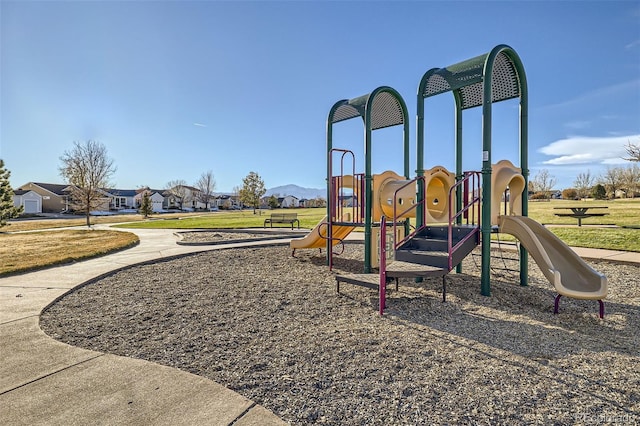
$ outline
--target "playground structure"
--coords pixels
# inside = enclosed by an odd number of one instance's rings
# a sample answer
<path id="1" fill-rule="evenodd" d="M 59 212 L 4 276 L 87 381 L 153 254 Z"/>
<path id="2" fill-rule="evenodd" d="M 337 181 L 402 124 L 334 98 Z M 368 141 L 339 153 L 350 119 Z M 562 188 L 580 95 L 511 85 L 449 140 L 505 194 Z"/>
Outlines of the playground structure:
<path id="1" fill-rule="evenodd" d="M 329 113 L 327 123 L 327 216 L 305 237 L 291 242 L 292 249 L 325 247 L 329 268 L 333 267 L 333 246 L 343 242 L 347 235 L 358 227 L 364 228 L 364 273 L 337 275 L 338 281 L 379 289 L 379 314 L 384 312 L 386 301 L 386 284 L 393 279 L 406 278 L 442 277 L 443 301 L 446 300 L 446 275 L 455 268 L 460 273 L 463 259 L 481 244 L 481 294 L 490 296 L 491 233 L 496 232 L 513 234 L 520 241 L 519 270 L 520 285 L 528 286 L 528 258 L 529 252 L 558 294 L 555 300 L 555 314 L 561 296 L 599 300 L 601 319 L 604 314 L 603 298 L 607 295 L 607 278 L 594 270 L 548 230 L 528 217 L 527 181 L 528 173 L 528 102 L 526 78 L 520 58 L 510 46 L 498 45 L 488 53 L 445 68 L 433 68 L 424 74 L 418 87 L 417 104 L 417 165 L 415 178 L 409 178 L 408 115 L 406 105 L 399 93 L 387 86 L 379 87 L 369 94 L 335 103 Z M 439 165 L 425 171 L 424 104 L 427 98 L 452 91 L 455 104 L 455 139 L 456 168 L 453 173 Z M 520 101 L 519 168 L 505 159 L 492 165 L 491 148 L 492 126 L 491 115 L 493 103 L 516 98 Z M 372 132 L 378 129 L 403 125 L 404 175 L 390 171 L 372 175 Z M 482 171 L 462 171 L 462 110 L 482 106 Z M 333 124 L 358 117 L 363 120 L 365 131 L 364 156 L 364 173 L 355 172 L 355 154 L 351 151 L 333 147 Z M 345 174 L 345 159 L 352 159 L 350 174 Z M 335 157 L 339 157 L 339 174 L 334 174 Z M 415 229 L 410 229 L 409 218 L 415 219 Z M 387 228 L 393 228 L 391 239 L 387 235 Z M 374 266 L 379 268 L 378 274 L 371 274 Z"/>

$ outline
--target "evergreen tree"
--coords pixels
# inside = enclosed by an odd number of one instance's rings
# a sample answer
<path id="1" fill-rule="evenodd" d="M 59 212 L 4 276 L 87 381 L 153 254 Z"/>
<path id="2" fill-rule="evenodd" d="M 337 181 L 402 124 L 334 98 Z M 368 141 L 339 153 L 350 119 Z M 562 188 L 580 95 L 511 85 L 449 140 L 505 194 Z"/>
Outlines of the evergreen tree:
<path id="1" fill-rule="evenodd" d="M 139 213 L 143 215 L 145 219 L 152 214 L 153 211 L 152 206 L 152 202 L 149 193 L 150 192 L 146 190 L 143 192 L 141 204 L 139 209 Z"/>
<path id="2" fill-rule="evenodd" d="M 13 197 L 14 193 L 10 185 L 9 179 L 10 177 L 10 171 L 4 168 L 4 161 L 0 158 L 0 227 L 7 225 L 7 220 L 17 217 L 23 212 L 23 206 L 17 207 L 14 206 Z"/>
<path id="3" fill-rule="evenodd" d="M 279 206 L 278 203 L 278 199 L 274 196 L 276 195 L 273 195 L 269 198 L 268 203 L 269 207 L 273 209 L 277 208 Z"/>
<path id="4" fill-rule="evenodd" d="M 601 184 L 598 184 L 593 188 L 592 193 L 592 197 L 597 200 L 602 200 L 606 199 L 606 191 L 605 187 Z"/>

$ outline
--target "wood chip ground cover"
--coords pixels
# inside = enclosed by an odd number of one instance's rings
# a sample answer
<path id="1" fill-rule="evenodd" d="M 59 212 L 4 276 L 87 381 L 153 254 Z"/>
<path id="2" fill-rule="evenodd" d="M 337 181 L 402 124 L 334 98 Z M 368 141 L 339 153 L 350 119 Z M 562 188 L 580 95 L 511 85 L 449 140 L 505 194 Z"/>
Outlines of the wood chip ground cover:
<path id="1" fill-rule="evenodd" d="M 592 265 L 608 276 L 610 289 L 604 321 L 597 318 L 597 302 L 562 298 L 560 315 L 553 315 L 554 292 L 534 263 L 530 264 L 530 286 L 521 288 L 517 283 L 517 262 L 508 259 L 503 262 L 511 271 L 495 270 L 492 276 L 492 298 L 479 295 L 479 259 L 470 255 L 464 262 L 464 273 L 449 275 L 447 303 L 441 303 L 440 278 L 419 283 L 403 279 L 399 291 L 390 291 L 386 315 L 378 316 L 376 291 L 342 284 L 340 295 L 335 292 L 335 273 L 362 271 L 362 244 L 347 244 L 345 253 L 337 259 L 334 272 L 329 272 L 317 250 L 300 250 L 293 259 L 287 246 L 210 251 L 124 270 L 68 295 L 41 316 L 41 327 L 51 336 L 75 346 L 158 362 L 210 378 L 263 405 L 291 424 L 383 425 L 418 424 L 586 424 L 640 421 L 640 267 L 593 260 Z M 502 259 L 494 259 L 492 265 L 503 266 Z"/>

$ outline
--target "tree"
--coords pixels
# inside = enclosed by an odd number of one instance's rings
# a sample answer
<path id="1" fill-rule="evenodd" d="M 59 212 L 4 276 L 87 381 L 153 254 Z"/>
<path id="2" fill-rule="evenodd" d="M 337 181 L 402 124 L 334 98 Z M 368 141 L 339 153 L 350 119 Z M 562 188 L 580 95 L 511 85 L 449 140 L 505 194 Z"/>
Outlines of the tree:
<path id="1" fill-rule="evenodd" d="M 150 197 L 150 191 L 146 189 L 145 189 L 142 194 L 142 199 L 141 204 L 139 209 L 139 213 L 143 215 L 145 219 L 152 214 L 153 210 L 152 201 Z"/>
<path id="2" fill-rule="evenodd" d="M 15 207 L 13 199 L 14 193 L 12 188 L 11 188 L 9 179 L 11 174 L 9 170 L 5 169 L 4 161 L 0 158 L 0 228 L 6 225 L 8 220 L 19 216 L 23 211 L 23 206 Z"/>
<path id="3" fill-rule="evenodd" d="M 547 169 L 542 169 L 535 175 L 531 181 L 533 183 L 534 191 L 539 192 L 546 194 L 547 199 L 550 192 L 556 183 L 556 178 L 550 174 Z"/>
<path id="4" fill-rule="evenodd" d="M 634 163 L 622 171 L 622 183 L 626 190 L 626 194 L 628 198 L 635 198 L 636 194 L 640 191 L 640 167 Z"/>
<path id="5" fill-rule="evenodd" d="M 85 213 L 87 226 L 90 227 L 90 212 L 102 206 L 105 200 L 104 189 L 111 187 L 110 178 L 116 170 L 112 160 L 108 157 L 105 145 L 93 140 L 89 140 L 85 143 L 75 142 L 71 151 L 65 151 L 60 159 L 63 163 L 59 170 L 61 175 L 70 186 L 70 201 L 72 209 Z"/>
<path id="6" fill-rule="evenodd" d="M 181 211 L 183 208 L 183 204 L 186 200 L 187 194 L 186 181 L 179 179 L 170 181 L 166 184 L 167 188 L 167 193 L 175 198 L 175 200 L 178 204 Z"/>
<path id="7" fill-rule="evenodd" d="M 616 199 L 616 193 L 622 185 L 623 177 L 623 169 L 619 167 L 608 167 L 605 173 L 601 178 L 601 183 L 604 184 L 605 188 L 609 194 L 609 198 Z"/>
<path id="8" fill-rule="evenodd" d="M 209 209 L 209 205 L 211 200 L 214 196 L 214 191 L 216 187 L 216 182 L 213 173 L 209 170 L 201 175 L 197 182 L 193 185 L 198 189 L 198 198 L 200 202 L 204 203 L 207 210 Z"/>
<path id="9" fill-rule="evenodd" d="M 629 156 L 628 158 L 625 158 L 625 160 L 636 162 L 640 162 L 640 144 L 633 144 L 629 141 L 626 147 L 625 148 Z"/>
<path id="10" fill-rule="evenodd" d="M 606 199 L 606 191 L 605 187 L 601 184 L 598 184 L 593 187 L 592 194 L 591 194 L 594 199 L 598 200 L 602 200 Z"/>
<path id="11" fill-rule="evenodd" d="M 253 207 L 253 212 L 255 213 L 260 204 L 260 200 L 266 191 L 262 178 L 255 172 L 251 171 L 243 180 L 243 184 L 239 194 L 241 202 L 248 206 Z"/>
<path id="12" fill-rule="evenodd" d="M 268 201 L 268 204 L 270 208 L 274 209 L 278 207 L 278 200 L 276 196 L 275 195 L 271 195 Z"/>
<path id="13" fill-rule="evenodd" d="M 579 173 L 574 181 L 574 185 L 578 193 L 578 197 L 582 198 L 586 198 L 588 196 L 591 189 L 595 181 L 595 177 L 591 176 L 589 169 L 585 172 Z"/>

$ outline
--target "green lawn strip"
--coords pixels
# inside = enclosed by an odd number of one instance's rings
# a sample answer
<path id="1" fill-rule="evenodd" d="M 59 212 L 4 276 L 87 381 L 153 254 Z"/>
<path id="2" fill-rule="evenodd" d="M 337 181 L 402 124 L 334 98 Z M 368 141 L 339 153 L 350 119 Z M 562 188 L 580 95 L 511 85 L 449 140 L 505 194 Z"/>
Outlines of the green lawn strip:
<path id="1" fill-rule="evenodd" d="M 584 227 L 549 227 L 548 229 L 565 243 L 570 246 L 574 247 L 595 248 L 626 251 L 640 252 L 640 229 L 624 228 L 588 228 Z M 515 237 L 507 234 L 492 234 L 492 240 L 510 241 L 516 241 Z"/>
<path id="2" fill-rule="evenodd" d="M 300 209 L 268 210 L 256 211 L 255 215 L 252 210 L 221 212 L 211 215 L 162 220 L 161 216 L 146 221 L 116 225 L 114 227 L 125 228 L 148 229 L 232 229 L 255 228 L 262 228 L 265 220 L 269 217 L 271 213 L 297 213 L 301 228 L 313 228 L 324 216 L 327 210 L 320 208 L 312 209 Z M 289 224 L 275 224 L 274 227 L 290 228 Z"/>

